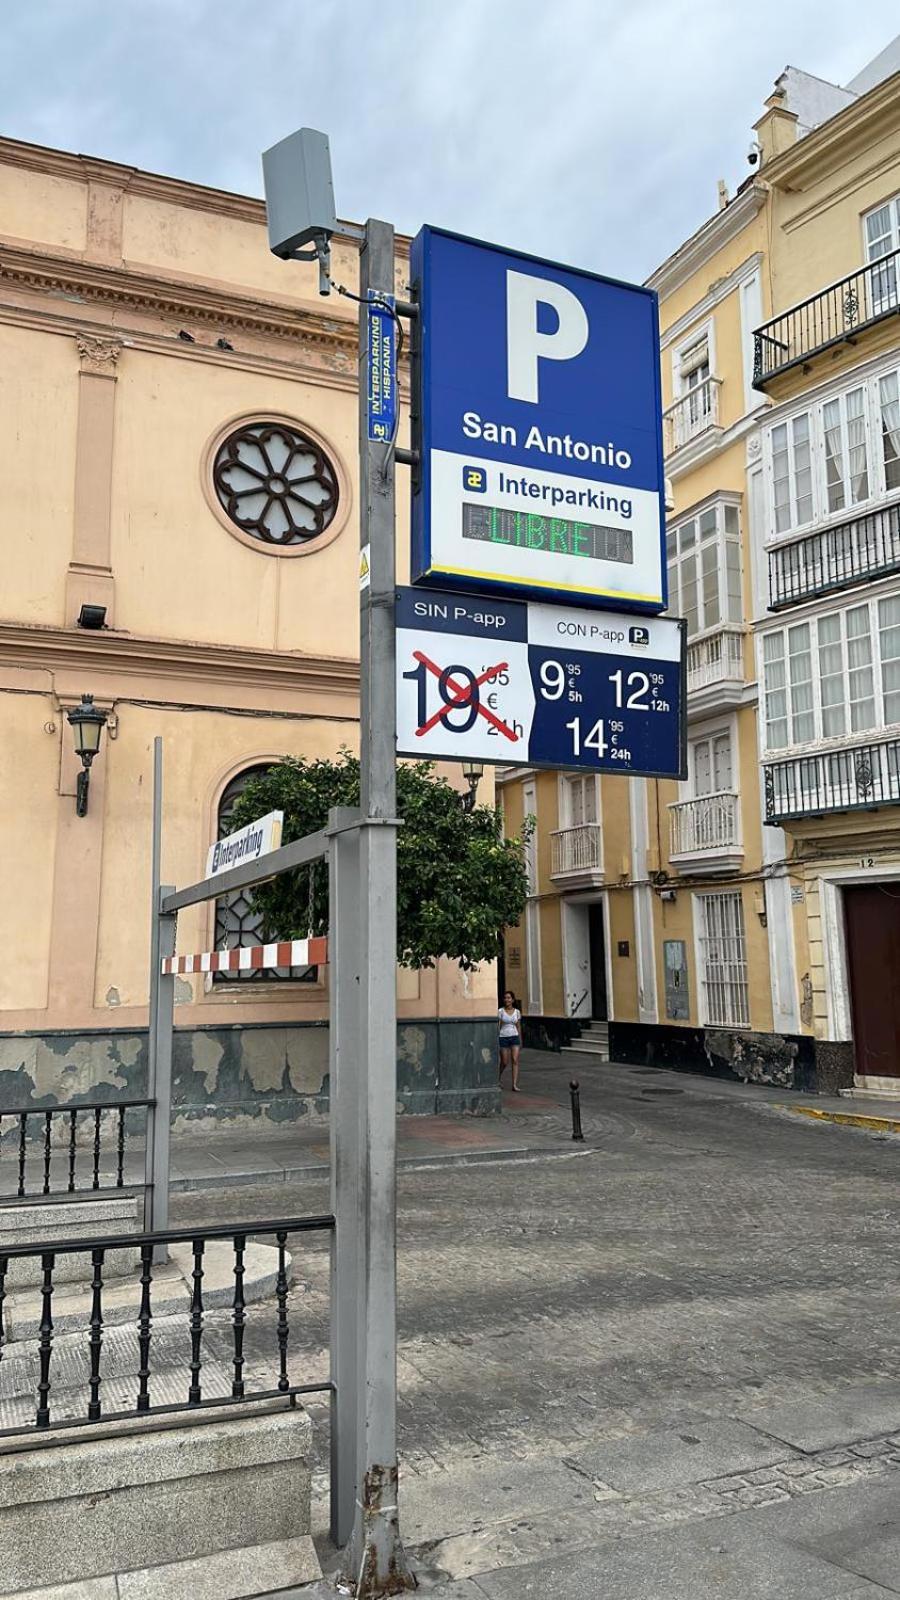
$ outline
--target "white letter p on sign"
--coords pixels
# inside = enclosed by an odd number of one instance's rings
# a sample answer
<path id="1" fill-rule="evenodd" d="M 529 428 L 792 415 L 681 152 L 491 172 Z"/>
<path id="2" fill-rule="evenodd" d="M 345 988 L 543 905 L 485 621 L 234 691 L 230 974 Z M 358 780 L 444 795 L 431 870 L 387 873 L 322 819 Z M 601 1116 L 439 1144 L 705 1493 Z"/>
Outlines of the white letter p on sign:
<path id="1" fill-rule="evenodd" d="M 589 326 L 584 307 L 571 291 L 555 281 L 507 270 L 507 351 L 508 367 L 507 390 L 510 398 L 532 403 L 539 401 L 538 359 L 561 361 L 572 359 L 581 353 L 588 340 Z M 551 306 L 557 314 L 558 326 L 552 334 L 538 331 L 538 307 L 541 303 Z"/>

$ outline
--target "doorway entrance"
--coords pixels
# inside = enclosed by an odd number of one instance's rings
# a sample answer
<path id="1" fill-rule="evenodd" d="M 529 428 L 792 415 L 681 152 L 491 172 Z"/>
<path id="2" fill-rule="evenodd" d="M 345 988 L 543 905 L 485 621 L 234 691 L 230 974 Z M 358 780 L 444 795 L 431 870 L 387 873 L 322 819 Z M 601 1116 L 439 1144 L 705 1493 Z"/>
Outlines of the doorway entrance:
<path id="1" fill-rule="evenodd" d="M 603 898 L 588 901 L 572 899 L 562 901 L 566 1014 L 583 1022 L 608 1020 L 606 940 Z"/>
<path id="2" fill-rule="evenodd" d="M 843 891 L 847 955 L 854 1048 L 854 1065 L 857 1078 L 900 1078 L 900 899 L 900 880 L 848 886 Z"/>

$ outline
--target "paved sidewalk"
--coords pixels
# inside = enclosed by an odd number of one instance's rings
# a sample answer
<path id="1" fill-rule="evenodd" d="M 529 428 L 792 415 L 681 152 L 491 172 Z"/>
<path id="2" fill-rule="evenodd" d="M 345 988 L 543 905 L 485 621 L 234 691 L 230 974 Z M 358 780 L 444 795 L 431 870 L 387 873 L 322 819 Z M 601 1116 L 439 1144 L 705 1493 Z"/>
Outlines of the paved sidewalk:
<path id="1" fill-rule="evenodd" d="M 622 1089 L 641 1081 L 645 1097 L 677 1095 L 723 1100 L 759 1111 L 839 1124 L 873 1134 L 900 1135 L 900 1103 L 795 1094 L 782 1089 L 634 1065 L 598 1062 L 596 1055 L 528 1050 L 522 1053 L 522 1094 L 504 1090 L 502 1115 L 495 1117 L 457 1116 L 398 1116 L 397 1125 L 399 1166 L 410 1169 L 435 1165 L 534 1159 L 547 1155 L 572 1155 L 607 1146 L 616 1129 L 615 1105 Z M 278 1128 L 260 1118 L 259 1126 L 209 1132 L 208 1125 L 186 1126 L 172 1136 L 172 1189 L 173 1193 L 246 1186 L 273 1186 L 320 1177 L 329 1171 L 329 1136 L 327 1120 L 304 1120 Z M 14 1195 L 17 1176 L 14 1133 L 7 1133 L 0 1165 L 0 1197 Z M 125 1151 L 124 1177 L 127 1187 L 143 1183 L 143 1141 L 130 1136 Z M 573 1144 L 569 1084 L 572 1078 L 581 1082 L 585 1143 Z M 42 1170 L 41 1141 L 32 1141 L 28 1165 L 30 1191 L 40 1193 Z M 105 1140 L 101 1155 L 101 1177 L 105 1184 L 116 1182 L 112 1142 Z M 77 1153 L 81 1187 L 90 1187 L 91 1148 L 83 1144 Z M 59 1145 L 54 1152 L 54 1174 L 64 1186 L 65 1150 Z"/>
<path id="2" fill-rule="evenodd" d="M 439 1164 L 467 1164 L 487 1160 L 522 1160 L 546 1155 L 569 1154 L 585 1147 L 572 1144 L 568 1075 L 561 1075 L 558 1095 L 553 1076 L 539 1094 L 505 1092 L 501 1116 L 399 1116 L 397 1120 L 398 1160 L 401 1167 L 414 1169 Z M 208 1125 L 188 1125 L 173 1134 L 171 1146 L 171 1191 L 178 1192 L 235 1187 L 278 1185 L 323 1176 L 329 1172 L 329 1129 L 327 1120 L 309 1119 L 276 1127 L 261 1118 L 257 1126 L 210 1131 Z M 0 1198 L 15 1196 L 18 1175 L 16 1131 L 6 1131 L 0 1168 Z M 144 1138 L 130 1134 L 126 1145 L 123 1172 L 125 1187 L 140 1187 L 144 1177 Z M 42 1141 L 35 1135 L 30 1142 L 27 1169 L 29 1193 L 40 1193 L 43 1179 Z M 100 1152 L 100 1176 L 104 1187 L 116 1184 L 114 1140 L 106 1137 Z M 90 1142 L 78 1145 L 77 1161 L 79 1188 L 90 1188 L 92 1153 Z M 55 1186 L 64 1188 L 67 1178 L 67 1146 L 54 1145 L 52 1170 Z"/>
<path id="3" fill-rule="evenodd" d="M 501 1117 L 449 1116 L 400 1116 L 397 1120 L 398 1163 L 411 1170 L 436 1164 L 465 1164 L 487 1160 L 519 1160 L 535 1156 L 572 1153 L 571 1122 L 567 1106 L 548 1094 L 505 1094 Z M 326 1121 L 313 1124 L 295 1123 L 283 1132 L 273 1131 L 270 1124 L 261 1126 L 258 1133 L 180 1133 L 172 1139 L 172 1188 L 176 1191 L 297 1181 L 326 1174 L 329 1169 L 329 1130 Z"/>

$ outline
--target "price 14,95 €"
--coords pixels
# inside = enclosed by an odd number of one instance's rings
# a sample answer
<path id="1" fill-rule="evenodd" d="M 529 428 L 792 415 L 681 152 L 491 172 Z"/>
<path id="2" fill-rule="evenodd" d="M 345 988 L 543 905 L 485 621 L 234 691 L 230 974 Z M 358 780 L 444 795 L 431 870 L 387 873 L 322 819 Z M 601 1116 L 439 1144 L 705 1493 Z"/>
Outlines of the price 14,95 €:
<path id="1" fill-rule="evenodd" d="M 494 764 L 562 768 L 576 767 L 672 778 L 685 777 L 684 623 L 668 618 L 634 619 L 615 613 L 411 588 L 397 593 L 397 753 L 427 759 L 476 760 Z"/>

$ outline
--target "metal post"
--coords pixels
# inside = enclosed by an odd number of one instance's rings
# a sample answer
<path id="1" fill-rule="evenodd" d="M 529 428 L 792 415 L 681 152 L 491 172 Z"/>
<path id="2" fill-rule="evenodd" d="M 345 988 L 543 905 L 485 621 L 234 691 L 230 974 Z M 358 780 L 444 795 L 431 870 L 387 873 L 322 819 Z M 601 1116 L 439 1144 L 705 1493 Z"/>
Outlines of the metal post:
<path id="1" fill-rule="evenodd" d="M 176 920 L 174 915 L 161 913 L 162 898 L 174 891 L 174 887 L 160 885 L 162 825 L 162 740 L 157 736 L 154 741 L 154 765 L 151 894 L 151 917 L 147 1096 L 153 1103 L 147 1111 L 145 1163 L 144 1227 L 146 1231 L 162 1231 L 168 1226 L 168 1211 L 173 1011 L 174 1007 L 174 976 L 161 974 L 161 959 L 175 954 Z M 168 1253 L 163 1249 L 156 1259 L 165 1260 Z"/>
<path id="2" fill-rule="evenodd" d="M 360 257 L 359 415 L 361 547 L 369 547 L 370 580 L 361 593 L 361 832 L 360 836 L 362 969 L 360 986 L 360 1098 L 363 1182 L 359 1196 L 361 1323 L 358 1483 L 354 1527 L 348 1554 L 357 1600 L 369 1600 L 415 1587 L 400 1540 L 398 1516 L 398 1472 L 396 1432 L 396 930 L 395 502 L 393 444 L 369 442 L 367 419 L 368 292 L 394 293 L 394 230 L 389 223 L 368 220 Z"/>
<path id="3" fill-rule="evenodd" d="M 157 1089 L 157 1053 L 156 1030 L 160 972 L 159 921 L 159 902 L 161 859 L 162 801 L 162 740 L 158 735 L 154 740 L 153 789 L 152 806 L 150 969 L 149 982 L 147 1095 L 151 1102 L 155 1102 Z M 153 1173 L 153 1156 L 155 1144 L 157 1115 L 155 1103 L 148 1106 L 146 1117 L 144 1197 L 144 1231 L 152 1231 Z"/>
<path id="4" fill-rule="evenodd" d="M 353 1532 L 357 1495 L 360 1348 L 360 1235 L 361 1153 L 359 996 L 362 958 L 360 916 L 359 810 L 337 807 L 329 813 L 329 975 L 330 995 L 329 1080 L 331 1204 L 336 1223 L 332 1238 L 331 1307 L 331 1377 L 335 1386 L 331 1422 L 331 1538 L 338 1549 L 347 1544 Z"/>
<path id="5" fill-rule="evenodd" d="M 580 1089 L 578 1080 L 570 1080 L 570 1089 L 572 1120 L 572 1140 L 578 1142 L 584 1139 L 582 1128 L 580 1104 Z"/>

